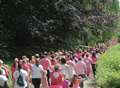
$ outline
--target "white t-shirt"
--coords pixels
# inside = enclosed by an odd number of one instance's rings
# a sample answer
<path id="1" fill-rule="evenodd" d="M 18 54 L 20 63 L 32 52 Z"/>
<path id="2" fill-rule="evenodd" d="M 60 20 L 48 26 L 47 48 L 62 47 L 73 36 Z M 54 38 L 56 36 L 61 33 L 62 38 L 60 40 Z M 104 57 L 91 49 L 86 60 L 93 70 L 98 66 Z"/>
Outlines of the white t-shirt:
<path id="1" fill-rule="evenodd" d="M 2 75 L 0 75 L 0 86 L 4 86 L 4 84 L 7 80 L 6 76 Z"/>
<path id="2" fill-rule="evenodd" d="M 69 73 L 70 73 L 69 69 L 69 65 L 65 64 L 63 65 L 61 65 L 61 73 L 66 76 L 64 77 L 67 79 L 69 79 Z"/>
<path id="3" fill-rule="evenodd" d="M 15 84 L 14 88 L 23 88 L 27 87 L 28 74 L 27 71 L 23 70 L 22 68 L 20 71 L 20 73 L 17 69 L 13 74 L 13 76 L 15 80 Z M 17 85 L 17 81 L 20 74 L 22 75 L 24 83 L 25 83 L 25 86 L 23 87 L 19 87 L 19 85 Z"/>
<path id="4" fill-rule="evenodd" d="M 69 65 L 69 78 L 74 78 L 72 77 L 76 74 L 75 69 L 73 66 Z"/>
<path id="5" fill-rule="evenodd" d="M 4 75 L 6 75 L 5 70 L 2 68 L 1 68 L 3 76 Z"/>
<path id="6" fill-rule="evenodd" d="M 39 65 L 38 68 L 35 64 L 31 66 L 33 67 L 31 68 L 32 72 L 32 78 L 41 78 L 43 69 L 42 65 Z"/>

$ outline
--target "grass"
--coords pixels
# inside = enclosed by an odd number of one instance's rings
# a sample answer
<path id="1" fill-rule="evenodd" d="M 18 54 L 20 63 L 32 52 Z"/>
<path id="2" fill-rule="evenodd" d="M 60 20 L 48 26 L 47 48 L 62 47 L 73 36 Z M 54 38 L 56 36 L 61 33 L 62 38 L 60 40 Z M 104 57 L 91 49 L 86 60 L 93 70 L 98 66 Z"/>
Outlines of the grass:
<path id="1" fill-rule="evenodd" d="M 12 85 L 12 81 L 13 83 L 12 78 L 11 72 L 11 68 L 13 61 L 11 60 L 7 61 L 5 61 L 5 64 L 7 64 L 9 69 L 9 73 L 10 71 L 8 81 L 9 88 L 13 88 Z"/>

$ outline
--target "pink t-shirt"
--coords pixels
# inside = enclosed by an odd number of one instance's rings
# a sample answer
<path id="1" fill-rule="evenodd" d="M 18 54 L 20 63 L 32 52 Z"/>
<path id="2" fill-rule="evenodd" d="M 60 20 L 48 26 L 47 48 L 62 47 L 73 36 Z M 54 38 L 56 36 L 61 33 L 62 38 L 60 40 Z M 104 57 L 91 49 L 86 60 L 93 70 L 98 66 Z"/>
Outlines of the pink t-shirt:
<path id="1" fill-rule="evenodd" d="M 75 62 L 71 60 L 69 60 L 68 59 L 67 64 L 72 66 L 75 67 Z"/>
<path id="2" fill-rule="evenodd" d="M 51 73 L 50 76 L 51 81 L 51 85 L 62 85 L 63 81 L 63 76 L 61 72 L 59 71 L 55 72 L 55 71 Z"/>
<path id="3" fill-rule="evenodd" d="M 81 56 L 82 55 L 81 52 L 77 52 L 75 55 L 78 60 Z"/>
<path id="4" fill-rule="evenodd" d="M 50 88 L 64 88 L 60 85 L 51 85 Z"/>
<path id="5" fill-rule="evenodd" d="M 44 70 L 48 70 L 51 65 L 51 63 L 49 59 L 47 58 L 43 58 L 40 62 L 40 63 L 43 67 Z"/>
<path id="6" fill-rule="evenodd" d="M 57 62 L 56 60 L 51 60 L 51 65 L 54 66 L 58 63 Z"/>
<path id="7" fill-rule="evenodd" d="M 13 73 L 17 70 L 18 64 L 13 64 L 11 68 L 12 76 L 13 81 L 14 80 Z"/>
<path id="8" fill-rule="evenodd" d="M 87 70 L 86 68 L 87 72 L 87 75 L 89 75 L 93 73 L 92 70 L 93 72 L 92 68 L 91 63 L 92 65 L 92 62 L 90 58 L 89 57 L 85 59 L 84 60 L 85 64 L 86 62 L 86 66 Z"/>
<path id="9" fill-rule="evenodd" d="M 27 71 L 27 72 L 30 71 L 30 68 L 28 64 L 23 64 L 22 67 L 23 65 L 23 69 Z"/>
<path id="10" fill-rule="evenodd" d="M 80 61 L 76 64 L 75 68 L 75 72 L 76 70 L 77 75 L 84 74 L 86 74 L 86 63 L 84 61 Z"/>
<path id="11" fill-rule="evenodd" d="M 19 64 L 13 64 L 11 68 L 12 75 L 17 69 L 18 65 Z"/>
<path id="12" fill-rule="evenodd" d="M 30 70 L 32 66 L 32 64 L 31 63 L 27 63 L 27 64 L 29 68 Z"/>
<path id="13" fill-rule="evenodd" d="M 92 64 L 96 64 L 97 60 L 96 57 L 91 57 L 92 61 Z"/>

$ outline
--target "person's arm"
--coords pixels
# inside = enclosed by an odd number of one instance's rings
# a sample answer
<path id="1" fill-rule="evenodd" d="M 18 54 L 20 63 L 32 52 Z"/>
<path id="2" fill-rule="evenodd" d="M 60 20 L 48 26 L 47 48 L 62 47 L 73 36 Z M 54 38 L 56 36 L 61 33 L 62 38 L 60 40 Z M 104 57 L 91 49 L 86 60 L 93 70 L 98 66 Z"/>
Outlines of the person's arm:
<path id="1" fill-rule="evenodd" d="M 84 65 L 85 75 L 87 78 L 87 66 L 85 62 Z"/>
<path id="2" fill-rule="evenodd" d="M 16 70 L 13 74 L 13 77 L 16 82 L 17 76 Z"/>
<path id="3" fill-rule="evenodd" d="M 44 71 L 43 66 L 41 64 L 40 67 L 41 71 Z"/>
<path id="4" fill-rule="evenodd" d="M 26 73 L 23 75 L 25 75 L 25 79 L 27 83 L 27 87 L 29 87 L 29 76 L 28 72 L 24 72 Z"/>
<path id="5" fill-rule="evenodd" d="M 28 75 L 29 79 L 29 82 L 32 83 L 32 66 L 31 64 L 30 70 Z"/>
<path id="6" fill-rule="evenodd" d="M 49 59 L 48 62 L 50 71 L 52 68 L 51 61 Z"/>

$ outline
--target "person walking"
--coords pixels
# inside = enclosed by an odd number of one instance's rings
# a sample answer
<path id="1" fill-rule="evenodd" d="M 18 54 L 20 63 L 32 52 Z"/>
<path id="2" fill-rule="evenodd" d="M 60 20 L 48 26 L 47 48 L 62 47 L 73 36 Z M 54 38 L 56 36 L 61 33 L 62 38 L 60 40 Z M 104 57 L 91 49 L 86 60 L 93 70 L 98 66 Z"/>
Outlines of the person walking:
<path id="1" fill-rule="evenodd" d="M 48 84 L 47 75 L 46 77 L 47 71 L 45 69 L 42 73 L 41 84 L 42 84 L 41 88 L 49 88 Z"/>
<path id="2" fill-rule="evenodd" d="M 41 82 L 42 73 L 43 69 L 42 65 L 39 64 L 39 58 L 36 58 L 35 62 L 36 63 L 32 65 L 31 70 L 32 82 L 35 88 L 40 88 Z"/>
<path id="3" fill-rule="evenodd" d="M 87 68 L 86 67 L 86 63 L 80 58 L 78 62 L 75 66 L 75 70 L 78 76 L 82 77 L 83 78 L 87 77 L 86 76 Z M 81 84 L 81 88 L 83 88 L 84 85 L 82 84 L 84 84 L 82 80 Z"/>
<path id="4" fill-rule="evenodd" d="M 4 70 L 0 69 L 0 88 L 9 88 L 7 82 L 8 79 L 7 78 L 4 74 L 3 76 L 3 71 Z"/>
<path id="5" fill-rule="evenodd" d="M 15 80 L 14 88 L 27 88 L 29 84 L 28 81 L 29 76 L 28 75 L 27 71 L 26 71 L 22 68 L 21 64 L 18 64 L 18 68 L 13 74 L 13 76 Z"/>
<path id="6" fill-rule="evenodd" d="M 59 67 L 57 65 L 56 67 L 55 65 L 54 70 L 50 75 L 51 84 L 50 88 L 63 88 L 63 77 L 64 77 L 62 73 L 59 71 Z"/>
<path id="7" fill-rule="evenodd" d="M 94 53 L 93 51 L 91 59 L 92 61 L 92 67 L 94 76 L 95 78 L 96 72 L 96 65 L 97 59 L 95 51 Z"/>

